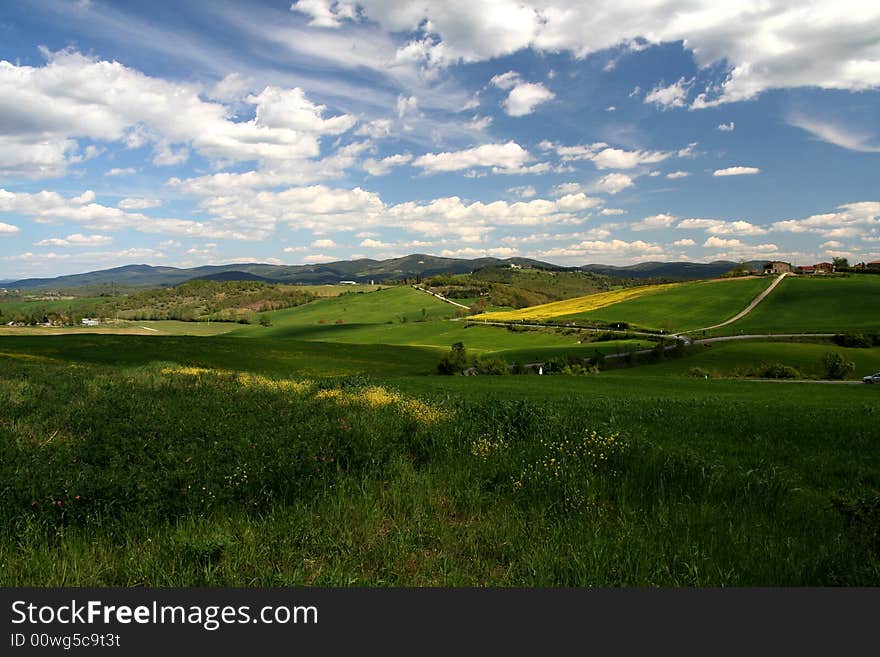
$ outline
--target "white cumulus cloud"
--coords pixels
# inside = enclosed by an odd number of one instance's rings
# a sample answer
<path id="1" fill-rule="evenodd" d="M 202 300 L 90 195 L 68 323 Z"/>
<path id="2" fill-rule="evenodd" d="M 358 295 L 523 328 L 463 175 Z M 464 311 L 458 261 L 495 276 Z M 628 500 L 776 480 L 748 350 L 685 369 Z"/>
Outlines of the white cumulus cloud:
<path id="1" fill-rule="evenodd" d="M 756 167 L 736 166 L 715 170 L 712 176 L 719 177 L 747 175 L 755 175 L 761 173 L 761 169 Z"/>

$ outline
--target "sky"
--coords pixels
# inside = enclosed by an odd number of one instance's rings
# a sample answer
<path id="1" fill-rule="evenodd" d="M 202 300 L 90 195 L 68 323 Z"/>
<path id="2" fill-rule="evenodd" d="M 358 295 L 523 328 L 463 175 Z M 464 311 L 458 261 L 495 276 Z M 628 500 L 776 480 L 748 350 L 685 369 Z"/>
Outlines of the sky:
<path id="1" fill-rule="evenodd" d="M 698 0 L 407 0 L 189 1 L 33 0 L 0 4 L 0 280 L 68 274 L 134 263 L 182 267 L 239 262 L 300 264 L 423 253 L 453 257 L 524 256 L 559 264 L 778 259 L 804 265 L 846 256 L 852 263 L 880 259 L 880 3 L 855 0 L 705 2 Z"/>

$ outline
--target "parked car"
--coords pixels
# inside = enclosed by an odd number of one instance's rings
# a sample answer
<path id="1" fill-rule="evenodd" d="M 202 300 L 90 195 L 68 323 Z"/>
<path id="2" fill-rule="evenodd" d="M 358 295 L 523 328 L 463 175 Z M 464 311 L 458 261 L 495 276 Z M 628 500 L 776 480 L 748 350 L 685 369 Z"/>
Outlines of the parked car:
<path id="1" fill-rule="evenodd" d="M 874 383 L 880 384 L 880 372 L 863 377 L 863 382 L 871 384 Z"/>

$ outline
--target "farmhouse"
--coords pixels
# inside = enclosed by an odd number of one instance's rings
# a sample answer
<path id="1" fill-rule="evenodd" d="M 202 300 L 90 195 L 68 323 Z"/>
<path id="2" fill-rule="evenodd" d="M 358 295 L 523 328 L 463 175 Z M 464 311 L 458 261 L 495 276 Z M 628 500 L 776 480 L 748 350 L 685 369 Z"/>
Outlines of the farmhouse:
<path id="1" fill-rule="evenodd" d="M 812 275 L 815 274 L 823 274 L 834 273 L 836 267 L 831 263 L 825 262 L 821 262 L 814 265 L 809 265 L 799 266 L 795 268 L 795 273 L 800 274 Z"/>
<path id="2" fill-rule="evenodd" d="M 790 263 L 779 261 L 772 261 L 765 264 L 763 272 L 765 274 L 771 274 L 792 273 L 792 267 Z"/>
<path id="3" fill-rule="evenodd" d="M 338 283 L 341 285 L 358 285 L 358 282 L 350 280 L 342 280 Z"/>
<path id="4" fill-rule="evenodd" d="M 98 319 L 87 318 L 83 318 L 82 321 L 82 325 L 87 326 L 98 326 L 100 323 Z"/>
<path id="5" fill-rule="evenodd" d="M 875 268 L 880 269 L 880 260 L 877 260 L 866 263 L 866 267 L 869 268 Z"/>

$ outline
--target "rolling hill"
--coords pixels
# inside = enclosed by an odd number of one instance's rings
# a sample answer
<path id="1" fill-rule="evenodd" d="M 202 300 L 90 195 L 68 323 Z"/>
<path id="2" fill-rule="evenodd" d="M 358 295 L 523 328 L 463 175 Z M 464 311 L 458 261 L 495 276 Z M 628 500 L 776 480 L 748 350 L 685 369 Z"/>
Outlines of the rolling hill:
<path id="1" fill-rule="evenodd" d="M 34 278 L 7 281 L 3 287 L 20 290 L 63 289 L 91 287 L 153 288 L 171 286 L 195 279 L 222 280 L 250 280 L 274 283 L 303 284 L 329 284 L 347 280 L 364 283 L 448 274 L 468 273 L 486 268 L 514 265 L 557 271 L 574 270 L 611 275 L 617 277 L 674 280 L 691 280 L 715 277 L 731 270 L 737 263 L 721 261 L 706 264 L 677 262 L 673 263 L 651 262 L 621 267 L 605 265 L 589 265 L 578 268 L 568 268 L 545 262 L 519 257 L 504 259 L 488 257 L 472 259 L 449 258 L 422 254 L 411 255 L 384 260 L 360 259 L 309 265 L 276 265 L 256 263 L 237 263 L 186 268 L 139 264 L 51 278 Z"/>
<path id="2" fill-rule="evenodd" d="M 596 294 L 514 311 L 487 313 L 473 318 L 491 321 L 530 321 L 574 322 L 601 325 L 624 323 L 637 327 L 670 331 L 693 330 L 721 322 L 737 314 L 772 281 L 767 278 L 743 278 L 643 286 Z"/>
<path id="3" fill-rule="evenodd" d="M 379 261 L 370 259 L 343 261 L 311 265 L 275 265 L 255 263 L 240 263 L 204 266 L 188 269 L 146 265 L 134 265 L 52 278 L 33 278 L 9 282 L 8 287 L 21 290 L 40 289 L 58 289 L 107 285 L 130 287 L 160 287 L 176 285 L 194 279 L 227 280 L 259 280 L 264 282 L 297 284 L 332 284 L 344 279 L 368 284 L 371 280 L 395 280 L 445 273 L 467 273 L 482 267 L 514 264 L 550 269 L 560 269 L 557 265 L 524 258 L 511 258 L 503 260 L 492 258 L 464 259 L 448 258 L 419 254 Z"/>

